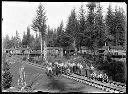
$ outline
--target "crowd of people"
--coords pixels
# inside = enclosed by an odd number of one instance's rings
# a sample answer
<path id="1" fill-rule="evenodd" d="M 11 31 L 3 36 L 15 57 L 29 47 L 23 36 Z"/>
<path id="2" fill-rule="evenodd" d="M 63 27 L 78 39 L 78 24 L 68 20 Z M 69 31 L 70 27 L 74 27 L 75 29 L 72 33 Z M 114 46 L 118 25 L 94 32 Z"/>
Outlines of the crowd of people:
<path id="1" fill-rule="evenodd" d="M 78 63 L 77 64 L 75 63 L 68 63 L 70 62 L 60 63 L 57 62 L 53 63 L 49 63 L 47 66 L 47 74 L 53 76 L 57 75 L 56 76 L 63 74 L 69 74 L 67 75 L 74 73 L 80 75 L 81 75 L 81 72 L 83 68 L 82 64 Z"/>
<path id="2" fill-rule="evenodd" d="M 82 71 L 84 68 L 82 64 L 80 63 L 71 63 L 68 61 L 64 63 L 57 63 L 59 62 L 52 63 L 48 63 L 47 68 L 47 72 L 45 73 L 49 76 L 58 76 L 62 74 L 70 75 L 73 74 L 82 75 Z M 95 80 L 101 81 L 104 82 L 108 82 L 108 77 L 106 73 L 99 72 L 93 71 L 89 78 Z M 90 69 L 94 69 L 93 65 L 92 67 L 91 65 Z"/>

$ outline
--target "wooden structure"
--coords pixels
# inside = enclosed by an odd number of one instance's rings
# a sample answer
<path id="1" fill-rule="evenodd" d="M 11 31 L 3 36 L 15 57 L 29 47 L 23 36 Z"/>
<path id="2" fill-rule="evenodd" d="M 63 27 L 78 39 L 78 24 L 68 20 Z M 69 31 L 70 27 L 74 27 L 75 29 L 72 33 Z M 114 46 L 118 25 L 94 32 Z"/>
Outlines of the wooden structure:
<path id="1" fill-rule="evenodd" d="M 75 52 L 75 48 L 72 46 L 66 46 L 68 47 L 63 47 L 64 54 L 68 54 L 74 52 Z"/>
<path id="2" fill-rule="evenodd" d="M 103 46 L 102 48 L 97 50 L 96 53 L 96 55 L 100 55 L 104 56 L 104 60 L 108 54 L 111 55 L 112 58 L 125 58 L 126 56 L 126 52 L 123 47 L 119 46 Z"/>
<path id="3" fill-rule="evenodd" d="M 119 46 L 111 46 L 110 48 L 110 52 L 114 54 L 112 55 L 126 55 L 126 52 L 123 47 Z"/>
<path id="4" fill-rule="evenodd" d="M 26 55 L 30 54 L 31 50 L 30 48 L 12 48 L 10 49 L 5 49 L 4 52 L 8 54 L 15 55 Z"/>
<path id="5" fill-rule="evenodd" d="M 5 49 L 4 51 L 6 54 L 13 55 L 21 55 L 30 56 L 28 55 L 33 56 L 40 56 L 41 54 L 41 50 L 35 50 L 28 48 L 13 48 L 9 49 Z M 51 59 L 60 58 L 63 56 L 63 49 L 59 47 L 47 47 L 47 59 Z"/>
<path id="6" fill-rule="evenodd" d="M 87 47 L 83 46 L 81 47 L 80 48 L 80 49 L 82 53 L 82 54 L 87 53 L 87 54 L 91 54 L 91 49 L 90 51 Z"/>
<path id="7" fill-rule="evenodd" d="M 47 47 L 47 59 L 52 59 L 61 58 L 63 55 L 63 49 L 59 47 Z"/>

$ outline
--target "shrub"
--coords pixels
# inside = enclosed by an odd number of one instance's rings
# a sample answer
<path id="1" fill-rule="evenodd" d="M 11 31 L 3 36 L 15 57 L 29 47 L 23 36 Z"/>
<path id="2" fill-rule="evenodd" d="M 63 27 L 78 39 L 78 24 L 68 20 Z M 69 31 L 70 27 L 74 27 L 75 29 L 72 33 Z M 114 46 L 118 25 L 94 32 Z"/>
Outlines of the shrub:
<path id="1" fill-rule="evenodd" d="M 2 70 L 6 72 L 7 71 L 9 71 L 10 67 L 9 69 L 9 64 L 7 62 L 3 62 L 3 64 L 2 68 L 3 66 Z"/>
<path id="2" fill-rule="evenodd" d="M 98 62 L 97 65 L 98 63 L 98 67 L 96 67 L 100 70 L 103 70 L 107 73 L 109 77 L 112 77 L 112 80 L 120 82 L 125 82 L 125 78 L 122 76 L 125 75 L 124 70 L 124 65 L 122 61 L 118 61 L 112 60 L 110 56 L 107 56 L 106 60 L 104 61 L 103 62 L 100 58 L 97 62 Z"/>
<path id="3" fill-rule="evenodd" d="M 3 70 L 2 79 L 2 89 L 6 90 L 7 89 L 11 87 L 12 77 L 12 76 L 9 70 L 10 70 L 10 66 L 9 65 L 7 61 L 6 63 L 6 58 L 7 60 L 6 55 L 3 55 L 2 58 L 2 72 Z"/>
<path id="4" fill-rule="evenodd" d="M 6 90 L 7 89 L 11 87 L 12 77 L 11 73 L 8 71 L 6 71 L 6 73 L 5 71 L 3 75 L 2 73 L 2 89 Z"/>

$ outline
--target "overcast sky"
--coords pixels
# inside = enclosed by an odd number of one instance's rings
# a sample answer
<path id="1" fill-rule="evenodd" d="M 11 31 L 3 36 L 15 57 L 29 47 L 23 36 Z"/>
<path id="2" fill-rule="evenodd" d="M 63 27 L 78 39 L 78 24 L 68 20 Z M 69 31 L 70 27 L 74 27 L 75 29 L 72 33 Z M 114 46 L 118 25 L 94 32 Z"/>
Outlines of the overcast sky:
<path id="1" fill-rule="evenodd" d="M 2 16 L 3 20 L 2 25 L 2 37 L 4 37 L 7 33 L 11 38 L 11 36 L 15 36 L 16 29 L 22 38 L 23 32 L 27 30 L 27 26 L 31 25 L 33 17 L 35 17 L 36 13 L 36 10 L 39 4 L 39 2 L 2 2 Z M 81 2 L 42 2 L 42 3 L 44 6 L 46 11 L 46 15 L 48 19 L 47 21 L 47 25 L 48 25 L 52 28 L 56 28 L 60 23 L 63 19 L 64 25 L 65 27 L 67 20 L 67 19 L 72 9 L 75 8 L 77 13 L 81 5 Z M 126 4 L 123 2 L 118 2 L 120 3 L 115 2 L 111 2 L 112 7 L 114 10 L 115 5 L 122 7 L 125 11 L 126 14 Z M 101 6 L 103 7 L 103 12 L 105 15 L 108 6 L 109 4 L 109 2 L 101 2 Z M 83 2 L 85 11 L 87 9 L 86 6 L 87 2 Z M 31 30 L 31 34 L 35 34 L 34 31 Z"/>

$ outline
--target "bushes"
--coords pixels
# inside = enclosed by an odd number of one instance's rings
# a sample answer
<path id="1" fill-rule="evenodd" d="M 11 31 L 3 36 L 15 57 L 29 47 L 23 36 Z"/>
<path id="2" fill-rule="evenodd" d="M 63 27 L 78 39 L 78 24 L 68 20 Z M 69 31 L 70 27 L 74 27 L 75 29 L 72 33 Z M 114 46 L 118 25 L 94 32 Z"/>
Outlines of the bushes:
<path id="1" fill-rule="evenodd" d="M 98 63 L 99 66 L 97 67 L 99 70 L 103 70 L 107 73 L 109 77 L 112 77 L 112 80 L 119 82 L 123 82 L 124 84 L 125 80 L 124 75 L 125 75 L 124 66 L 124 62 L 120 61 L 116 61 L 111 59 L 112 58 L 108 56 L 106 60 L 102 62 L 101 61 L 99 58 L 99 61 L 96 61 L 101 63 Z"/>
<path id="2" fill-rule="evenodd" d="M 2 72 L 3 70 L 2 78 L 2 89 L 6 90 L 7 89 L 11 87 L 12 77 L 12 76 L 9 70 L 10 68 L 8 63 L 6 62 L 5 61 L 6 56 L 5 56 L 1 59 L 3 59 L 2 64 L 3 62 L 2 67 Z"/>
<path id="3" fill-rule="evenodd" d="M 8 71 L 3 74 L 2 75 L 2 88 L 5 90 L 11 87 L 12 77 L 11 73 Z"/>
<path id="4" fill-rule="evenodd" d="M 117 73 L 115 76 L 116 79 L 114 80 L 118 82 L 125 83 L 126 82 L 124 77 L 124 73 Z"/>

